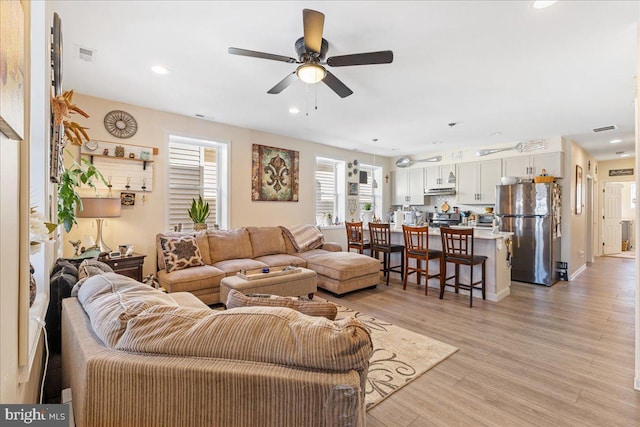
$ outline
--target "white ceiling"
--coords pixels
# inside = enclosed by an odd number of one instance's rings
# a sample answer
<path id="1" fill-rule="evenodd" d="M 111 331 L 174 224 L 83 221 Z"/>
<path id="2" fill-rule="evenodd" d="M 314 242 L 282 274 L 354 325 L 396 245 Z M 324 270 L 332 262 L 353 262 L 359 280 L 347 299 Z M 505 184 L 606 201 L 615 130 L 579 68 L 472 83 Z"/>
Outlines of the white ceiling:
<path id="1" fill-rule="evenodd" d="M 511 144 L 524 140 L 562 136 L 572 138 L 599 160 L 616 158 L 615 151 L 634 152 L 634 99 L 637 52 L 639 3 L 634 1 L 560 1 L 548 9 L 534 10 L 528 1 L 378 1 L 313 1 L 195 2 L 179 1 L 53 1 L 54 9 L 61 16 L 64 42 L 63 86 L 81 93 L 190 116 L 203 113 L 205 119 L 326 144 L 394 157 Z M 392 49 L 395 55 L 393 64 L 330 68 L 355 94 L 342 100 L 324 84 L 308 86 L 298 81 L 277 96 L 266 92 L 295 68 L 293 64 L 227 54 L 229 46 L 295 57 L 294 41 L 302 35 L 302 8 L 312 8 L 325 14 L 324 38 L 330 43 L 328 56 Z M 92 64 L 78 59 L 78 46 L 96 50 Z M 169 68 L 170 74 L 162 76 L 149 71 L 157 63 Z M 592 128 L 615 124 L 618 130 L 596 134 Z M 287 111 L 294 105 L 302 111 L 296 116 Z M 622 143 L 610 144 L 610 139 L 623 139 Z"/>

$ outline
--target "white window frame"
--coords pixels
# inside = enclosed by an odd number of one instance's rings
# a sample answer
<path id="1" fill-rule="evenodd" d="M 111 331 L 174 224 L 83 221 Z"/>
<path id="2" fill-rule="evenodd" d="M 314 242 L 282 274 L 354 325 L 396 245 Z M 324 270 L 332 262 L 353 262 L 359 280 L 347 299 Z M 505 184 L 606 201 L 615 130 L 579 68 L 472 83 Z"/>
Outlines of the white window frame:
<path id="1" fill-rule="evenodd" d="M 167 148 L 165 156 L 165 222 L 165 228 L 168 232 L 173 230 L 173 226 L 170 222 L 170 196 L 172 187 L 170 180 L 170 151 L 169 147 L 172 142 L 206 148 L 214 148 L 216 151 L 216 169 L 217 195 L 215 208 L 217 217 L 215 222 L 222 229 L 227 229 L 229 225 L 229 198 L 228 194 L 229 176 L 229 164 L 228 164 L 230 144 L 226 142 L 222 142 L 197 138 L 174 134 L 169 134 L 167 138 Z M 184 229 L 192 229 L 192 224 L 183 224 Z"/>
<path id="2" fill-rule="evenodd" d="M 334 188 L 332 193 L 334 202 L 334 209 L 332 221 L 339 220 L 337 221 L 343 222 L 345 217 L 345 189 L 346 185 L 345 178 L 345 172 L 346 168 L 345 161 L 321 156 L 316 156 L 316 159 L 314 169 L 314 198 L 314 211 L 317 224 L 322 225 L 321 217 L 322 213 L 317 211 L 317 193 L 318 189 L 316 176 L 318 164 L 319 162 L 332 163 L 334 167 Z"/>
<path id="3" fill-rule="evenodd" d="M 372 209 L 376 217 L 381 218 L 382 214 L 383 194 L 382 167 L 365 164 L 360 164 L 360 171 L 367 171 L 367 184 L 359 184 L 358 207 L 362 213 L 364 210 L 364 205 L 369 198 L 364 198 L 363 189 L 367 190 L 371 189 L 372 181 L 375 177 L 379 187 L 372 192 Z M 365 195 L 369 196 L 369 190 Z"/>

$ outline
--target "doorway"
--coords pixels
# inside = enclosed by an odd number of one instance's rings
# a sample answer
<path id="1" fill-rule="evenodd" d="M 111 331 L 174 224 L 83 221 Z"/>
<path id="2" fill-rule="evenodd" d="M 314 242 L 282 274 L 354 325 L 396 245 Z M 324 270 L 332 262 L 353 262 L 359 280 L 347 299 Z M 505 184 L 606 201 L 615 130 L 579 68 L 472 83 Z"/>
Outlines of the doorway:
<path id="1" fill-rule="evenodd" d="M 627 257 L 634 258 L 634 252 L 635 242 L 634 233 L 634 222 L 636 214 L 635 209 L 635 199 L 631 196 L 635 194 L 635 182 L 626 182 L 608 182 L 603 184 L 602 203 L 602 247 L 602 255 Z"/>

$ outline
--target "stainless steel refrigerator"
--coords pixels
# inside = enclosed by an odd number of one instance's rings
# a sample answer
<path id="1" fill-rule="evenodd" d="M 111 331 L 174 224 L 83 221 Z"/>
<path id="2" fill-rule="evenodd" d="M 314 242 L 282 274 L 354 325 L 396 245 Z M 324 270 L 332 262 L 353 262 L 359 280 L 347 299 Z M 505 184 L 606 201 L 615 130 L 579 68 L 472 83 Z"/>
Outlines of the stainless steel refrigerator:
<path id="1" fill-rule="evenodd" d="M 500 230 L 514 233 L 512 240 L 512 280 L 550 286 L 558 280 L 557 264 L 560 259 L 561 236 L 560 227 L 561 198 L 560 187 L 553 183 L 524 183 L 512 185 L 496 185 L 496 214 L 500 220 Z"/>

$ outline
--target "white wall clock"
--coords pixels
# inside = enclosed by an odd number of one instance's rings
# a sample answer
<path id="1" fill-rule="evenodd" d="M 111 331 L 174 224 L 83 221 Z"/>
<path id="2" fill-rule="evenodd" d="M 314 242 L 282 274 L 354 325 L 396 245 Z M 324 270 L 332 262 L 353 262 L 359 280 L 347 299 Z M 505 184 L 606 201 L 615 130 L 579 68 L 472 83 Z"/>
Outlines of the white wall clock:
<path id="1" fill-rule="evenodd" d="M 137 131 L 137 122 L 131 114 L 121 110 L 115 110 L 106 114 L 104 120 L 104 125 L 107 131 L 112 135 L 119 138 L 128 138 L 134 135 Z"/>

